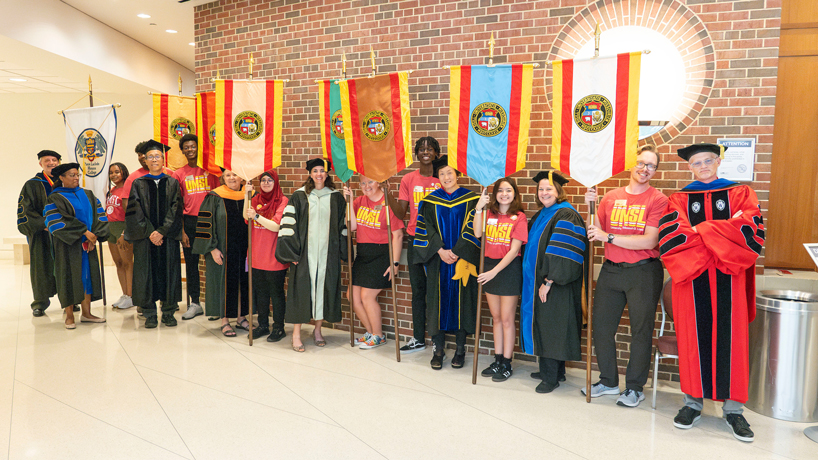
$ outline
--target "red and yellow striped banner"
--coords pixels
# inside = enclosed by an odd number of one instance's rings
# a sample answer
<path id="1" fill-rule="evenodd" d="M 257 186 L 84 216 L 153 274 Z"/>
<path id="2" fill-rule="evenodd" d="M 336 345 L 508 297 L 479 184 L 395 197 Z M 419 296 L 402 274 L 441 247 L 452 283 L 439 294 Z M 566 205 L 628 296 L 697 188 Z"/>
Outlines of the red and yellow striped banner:
<path id="1" fill-rule="evenodd" d="M 400 72 L 368 78 L 362 78 L 339 81 L 341 104 L 344 123 L 344 135 L 348 168 L 376 181 L 381 182 L 395 175 L 413 162 L 411 140 L 410 115 L 407 72 Z"/>
<path id="2" fill-rule="evenodd" d="M 154 134 L 154 140 L 171 147 L 166 156 L 166 166 L 174 170 L 186 165 L 187 161 L 178 144 L 179 139 L 188 133 L 197 134 L 196 123 L 196 99 L 192 97 L 153 93 L 153 97 Z"/>
<path id="3" fill-rule="evenodd" d="M 196 104 L 197 110 L 196 125 L 200 127 L 198 145 L 198 158 L 197 162 L 198 166 L 217 176 L 221 176 L 221 170 L 215 162 L 215 91 L 199 93 L 196 96 Z"/>
<path id="4" fill-rule="evenodd" d="M 277 167 L 281 164 L 282 119 L 283 105 L 283 80 L 251 81 L 217 80 L 215 112 L 216 132 L 215 160 L 216 164 L 234 172 L 246 180 L 250 180 L 265 171 Z"/>
<path id="5" fill-rule="evenodd" d="M 636 163 L 639 130 L 638 123 L 638 104 L 641 58 L 641 51 L 604 58 L 557 61 L 553 62 L 552 144 L 551 165 L 588 187 L 594 186 L 610 177 L 633 167 Z"/>

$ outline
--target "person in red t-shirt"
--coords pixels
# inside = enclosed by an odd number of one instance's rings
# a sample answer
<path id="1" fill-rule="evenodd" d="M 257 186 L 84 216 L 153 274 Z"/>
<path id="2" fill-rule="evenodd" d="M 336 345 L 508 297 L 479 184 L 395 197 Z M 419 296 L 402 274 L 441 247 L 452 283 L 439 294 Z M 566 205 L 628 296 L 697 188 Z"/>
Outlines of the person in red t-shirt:
<path id="1" fill-rule="evenodd" d="M 591 387 L 591 397 L 620 394 L 616 404 L 627 407 L 636 407 L 644 399 L 643 388 L 647 380 L 650 366 L 655 315 L 664 277 L 663 265 L 659 259 L 658 240 L 660 220 L 668 203 L 668 198 L 649 184 L 659 164 L 659 157 L 651 145 L 640 149 L 636 165 L 631 169 L 629 185 L 607 193 L 599 204 L 596 223 L 588 226 L 589 241 L 601 241 L 605 243 L 605 261 L 601 269 L 594 296 L 593 337 L 601 379 Z M 629 361 L 626 373 L 626 389 L 620 393 L 615 337 L 626 303 L 628 307 L 632 335 Z M 585 196 L 587 203 L 597 202 L 597 195 L 595 189 L 589 189 Z"/>
<path id="2" fill-rule="evenodd" d="M 186 273 L 186 290 L 191 302 L 186 311 L 182 316 L 182 320 L 189 320 L 204 313 L 203 309 L 200 304 L 200 288 L 199 267 L 200 255 L 193 253 L 191 245 L 196 235 L 196 225 L 201 204 L 209 192 L 219 186 L 219 178 L 198 166 L 198 139 L 196 135 L 187 134 L 180 139 L 179 144 L 188 164 L 176 170 L 171 176 L 179 182 L 184 203 L 182 243 Z"/>
<path id="3" fill-rule="evenodd" d="M 263 173 L 259 176 L 260 192 L 254 195 L 249 206 L 245 212 L 248 219 L 252 221 L 252 257 L 253 301 L 258 313 L 258 326 L 253 331 L 254 340 L 267 333 L 267 342 L 277 342 L 286 336 L 284 329 L 286 302 L 284 285 L 289 263 L 281 263 L 275 257 L 275 253 L 281 221 L 286 207 L 289 201 L 282 192 L 277 171 L 271 170 Z M 269 311 L 272 302 L 273 320 L 272 333 L 269 326 Z M 253 184 L 248 182 L 245 189 L 253 191 Z"/>
<path id="4" fill-rule="evenodd" d="M 528 236 L 527 220 L 522 208 L 522 201 L 514 179 L 507 177 L 496 181 L 493 186 L 490 203 L 485 187 L 475 208 L 475 237 L 481 238 L 483 234 L 482 215 L 488 205 L 485 226 L 485 248 L 484 271 L 477 276 L 477 281 L 483 285 L 493 322 L 495 361 L 480 374 L 499 382 L 507 380 L 512 374 L 511 363 L 516 335 L 515 324 L 516 309 L 522 290 L 522 264 L 520 253 L 522 245 L 527 242 Z"/>
<path id="5" fill-rule="evenodd" d="M 107 195 L 106 206 L 110 234 L 108 244 L 117 272 L 118 279 L 123 293 L 119 299 L 112 304 L 114 308 L 127 309 L 134 306 L 132 300 L 133 254 L 133 245 L 124 239 L 125 219 L 125 205 L 129 196 L 124 191 L 124 185 L 129 175 L 127 167 L 121 163 L 112 163 L 109 171 L 109 178 L 113 186 Z"/>
<path id="6" fill-rule="evenodd" d="M 412 292 L 412 306 L 413 336 L 405 345 L 400 348 L 401 353 L 412 353 L 425 349 L 426 321 L 426 275 L 423 264 L 415 260 L 413 245 L 418 214 L 418 207 L 420 202 L 425 196 L 441 187 L 440 181 L 434 175 L 433 161 L 439 157 L 441 152 L 438 141 L 432 137 L 423 137 L 418 139 L 414 147 L 414 153 L 420 164 L 419 169 L 406 174 L 400 182 L 399 195 L 397 202 L 391 194 L 387 193 L 390 208 L 394 210 L 396 216 L 402 221 L 408 209 L 409 213 L 408 224 L 405 231 L 409 234 L 407 257 L 407 264 Z"/>
<path id="7" fill-rule="evenodd" d="M 355 341 L 363 349 L 371 349 L 386 343 L 386 338 L 382 331 L 381 308 L 377 298 L 381 291 L 391 287 L 393 274 L 397 272 L 402 248 L 404 223 L 390 208 L 391 235 L 387 224 L 387 216 L 385 210 L 385 195 L 379 183 L 364 176 L 360 176 L 360 186 L 364 195 L 354 199 L 353 210 L 355 217 L 350 223 L 350 230 L 356 233 L 356 256 L 353 263 L 351 280 L 352 300 L 355 313 L 366 329 L 365 335 Z M 353 194 L 346 185 L 343 192 L 351 199 Z M 391 236 L 393 254 L 389 254 L 388 240 Z"/>

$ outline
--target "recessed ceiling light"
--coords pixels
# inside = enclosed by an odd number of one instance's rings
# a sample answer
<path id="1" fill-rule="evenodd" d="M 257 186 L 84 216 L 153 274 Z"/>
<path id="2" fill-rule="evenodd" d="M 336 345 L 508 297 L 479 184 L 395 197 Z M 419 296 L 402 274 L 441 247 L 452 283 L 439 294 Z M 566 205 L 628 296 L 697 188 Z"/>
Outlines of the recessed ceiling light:
<path id="1" fill-rule="evenodd" d="M 140 18 L 146 19 L 151 17 L 150 15 L 142 13 L 143 14 L 140 14 L 136 15 Z"/>
<path id="2" fill-rule="evenodd" d="M 190 42 L 189 45 L 191 46 L 195 46 L 195 43 L 194 42 Z"/>
<path id="3" fill-rule="evenodd" d="M 169 33 L 173 34 L 177 33 L 177 31 L 172 29 L 167 29 L 166 32 Z"/>
<path id="4" fill-rule="evenodd" d="M 20 82 L 24 82 L 28 80 L 21 78 L 9 78 L 10 81 Z"/>

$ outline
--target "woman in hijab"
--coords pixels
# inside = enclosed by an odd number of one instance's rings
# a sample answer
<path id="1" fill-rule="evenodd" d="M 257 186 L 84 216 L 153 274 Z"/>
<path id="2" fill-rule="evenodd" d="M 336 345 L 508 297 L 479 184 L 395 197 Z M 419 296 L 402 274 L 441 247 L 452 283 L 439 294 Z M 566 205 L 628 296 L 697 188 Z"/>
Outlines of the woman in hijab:
<path id="1" fill-rule="evenodd" d="M 246 211 L 246 216 L 252 223 L 252 257 L 253 301 L 258 313 L 258 327 L 253 330 L 254 340 L 268 333 L 267 342 L 277 342 L 286 336 L 284 329 L 286 299 L 284 289 L 285 276 L 290 264 L 279 262 L 275 257 L 279 229 L 288 199 L 283 195 L 276 171 L 271 170 L 261 174 L 259 178 L 260 191 L 253 196 L 250 207 Z M 269 324 L 269 313 L 272 301 L 273 323 L 271 333 Z M 253 185 L 248 182 L 247 189 L 253 191 Z"/>

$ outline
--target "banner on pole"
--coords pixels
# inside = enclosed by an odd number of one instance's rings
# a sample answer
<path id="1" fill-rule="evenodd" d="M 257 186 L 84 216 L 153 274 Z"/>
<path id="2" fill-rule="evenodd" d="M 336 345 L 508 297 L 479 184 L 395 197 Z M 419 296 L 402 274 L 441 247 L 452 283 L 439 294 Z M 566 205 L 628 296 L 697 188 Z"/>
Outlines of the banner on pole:
<path id="1" fill-rule="evenodd" d="M 553 62 L 553 104 L 551 165 L 586 186 L 591 187 L 621 172 L 633 167 L 636 163 L 639 127 L 637 118 L 641 56 L 641 51 L 614 56 L 581 60 L 566 60 Z"/>
<path id="2" fill-rule="evenodd" d="M 485 186 L 525 168 L 529 134 L 533 73 L 533 64 L 506 65 L 452 66 L 450 70 L 450 88 L 448 146 L 449 165 Z"/>
<path id="3" fill-rule="evenodd" d="M 331 161 L 334 172 L 342 182 L 347 182 L 354 172 L 348 168 L 346 154 L 346 147 L 344 135 L 344 126 L 340 96 L 340 86 L 334 82 L 338 80 L 323 80 L 318 82 L 321 140 L 323 157 Z"/>
<path id="4" fill-rule="evenodd" d="M 246 180 L 251 180 L 263 172 L 280 166 L 281 160 L 283 93 L 283 80 L 238 81 L 230 80 L 217 80 L 215 95 L 215 121 L 216 129 L 215 160 L 216 164 L 234 172 Z"/>
<path id="5" fill-rule="evenodd" d="M 66 144 L 67 152 L 73 153 L 82 170 L 82 179 L 80 184 L 83 188 L 91 190 L 100 202 L 104 202 L 108 188 L 109 180 L 108 173 L 115 145 L 117 126 L 116 110 L 113 105 L 105 105 L 96 107 L 73 109 L 62 111 L 66 128 Z"/>
<path id="6" fill-rule="evenodd" d="M 201 127 L 198 143 L 198 158 L 197 165 L 212 174 L 217 176 L 221 176 L 221 170 L 215 162 L 215 134 L 216 130 L 215 121 L 215 91 L 199 93 L 196 96 L 196 125 Z"/>
<path id="7" fill-rule="evenodd" d="M 376 76 L 339 81 L 340 97 L 343 117 L 347 167 L 371 179 L 383 182 L 413 163 L 411 140 L 410 115 L 407 71 Z"/>
<path id="8" fill-rule="evenodd" d="M 190 97 L 153 93 L 153 97 L 154 134 L 153 139 L 172 148 L 166 153 L 165 165 L 170 169 L 175 170 L 186 165 L 187 161 L 180 148 L 179 141 L 185 134 L 198 134 L 195 122 L 196 118 L 196 98 Z"/>

